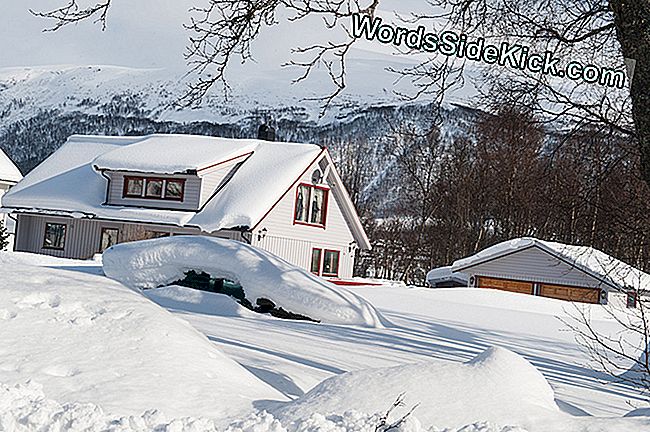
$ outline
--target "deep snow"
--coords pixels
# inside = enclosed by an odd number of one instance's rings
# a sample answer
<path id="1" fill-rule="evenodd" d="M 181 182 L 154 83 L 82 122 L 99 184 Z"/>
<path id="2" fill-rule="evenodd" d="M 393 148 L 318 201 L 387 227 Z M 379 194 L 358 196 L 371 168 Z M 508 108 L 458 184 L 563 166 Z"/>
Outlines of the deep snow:
<path id="1" fill-rule="evenodd" d="M 0 253 L 0 383 L 12 385 L 32 380 L 42 385 L 47 396 L 63 403 L 72 402 L 93 403 L 116 415 L 139 414 L 151 408 L 159 409 L 172 416 L 205 416 L 223 419 L 243 415 L 252 409 L 254 401 L 267 398 L 275 399 L 283 397 L 232 360 L 189 325 L 149 301 L 137 292 L 88 270 L 85 263 L 20 254 Z M 33 264 L 52 266 L 47 268 Z"/>
<path id="2" fill-rule="evenodd" d="M 299 268 L 268 252 L 237 241 L 197 236 L 176 236 L 165 238 L 116 245 L 103 253 L 103 271 L 109 277 L 136 288 L 153 288 L 170 284 L 184 278 L 185 273 L 190 270 L 206 272 L 215 278 L 222 278 L 240 283 L 247 299 L 253 303 L 260 298 L 266 298 L 288 311 L 333 324 L 352 324 L 376 327 L 382 326 L 382 318 L 372 305 L 347 289 L 328 282 L 303 269 Z"/>
<path id="3" fill-rule="evenodd" d="M 0 253 L 0 267 L 4 283 L 0 285 L 0 305 L 6 312 L 0 326 L 0 430 L 35 431 L 186 431 L 294 432 L 374 431 L 380 416 L 400 392 L 406 392 L 406 407 L 422 403 L 401 432 L 622 432 L 650 430 L 650 416 L 622 418 L 630 409 L 628 402 L 644 408 L 635 388 L 598 382 L 603 377 L 587 367 L 588 360 L 556 317 L 567 317 L 567 303 L 496 291 L 463 289 L 418 289 L 395 285 L 354 289 L 370 300 L 394 322 L 389 328 L 332 325 L 281 320 L 248 312 L 225 296 L 172 287 L 148 291 L 146 296 L 162 304 L 209 337 L 213 344 L 138 294 L 100 275 L 102 263 L 75 261 L 23 254 Z M 241 386 L 224 389 L 224 364 L 232 366 L 215 345 L 258 378 L 258 382 L 236 364 L 234 380 L 252 380 L 253 399 L 239 405 L 237 419 L 227 419 L 215 412 L 243 402 Z M 598 305 L 589 307 L 599 330 L 616 331 L 616 325 Z M 102 315 L 88 318 L 80 312 L 102 308 Z M 189 408 L 198 412 L 187 419 L 179 410 Z M 218 408 L 213 398 L 224 398 L 224 390 L 228 397 Z M 219 380 L 203 374 L 216 369 Z M 487 349 L 497 344 L 519 354 L 499 349 Z M 46 370 L 59 372 L 56 378 L 42 371 Z M 25 287 L 19 286 L 19 280 L 29 281 Z M 6 332 L 5 320 L 12 328 Z"/>

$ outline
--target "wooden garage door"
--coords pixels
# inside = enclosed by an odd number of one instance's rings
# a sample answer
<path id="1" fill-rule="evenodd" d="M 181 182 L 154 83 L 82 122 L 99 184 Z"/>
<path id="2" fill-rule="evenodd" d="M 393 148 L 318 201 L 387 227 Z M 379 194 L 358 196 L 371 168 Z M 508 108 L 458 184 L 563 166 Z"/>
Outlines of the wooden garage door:
<path id="1" fill-rule="evenodd" d="M 590 303 L 599 303 L 600 294 L 600 290 L 596 289 L 572 287 L 557 285 L 541 284 L 540 289 L 540 296 L 577 302 Z"/>
<path id="2" fill-rule="evenodd" d="M 512 292 L 527 294 L 533 295 L 533 283 L 511 280 L 494 278 L 484 277 L 478 277 L 478 287 L 481 288 L 495 289 Z"/>

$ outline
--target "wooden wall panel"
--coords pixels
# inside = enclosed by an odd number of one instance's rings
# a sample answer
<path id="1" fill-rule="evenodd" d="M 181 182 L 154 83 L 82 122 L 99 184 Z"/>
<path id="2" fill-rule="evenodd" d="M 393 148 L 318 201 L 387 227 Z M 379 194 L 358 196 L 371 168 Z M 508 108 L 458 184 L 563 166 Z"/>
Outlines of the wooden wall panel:
<path id="1" fill-rule="evenodd" d="M 540 291 L 541 296 L 546 297 L 570 301 L 596 304 L 600 302 L 600 289 L 583 288 L 557 285 L 541 284 Z"/>
<path id="2" fill-rule="evenodd" d="M 533 295 L 533 283 L 504 279 L 485 277 L 478 277 L 478 288 L 484 288 L 493 289 L 526 294 Z"/>

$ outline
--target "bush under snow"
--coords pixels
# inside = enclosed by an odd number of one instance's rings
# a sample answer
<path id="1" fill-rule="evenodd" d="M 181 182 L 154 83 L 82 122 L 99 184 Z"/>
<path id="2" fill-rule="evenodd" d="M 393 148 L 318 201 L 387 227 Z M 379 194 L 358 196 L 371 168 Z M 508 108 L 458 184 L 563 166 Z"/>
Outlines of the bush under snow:
<path id="1" fill-rule="evenodd" d="M 104 272 L 109 277 L 130 286 L 142 289 L 160 287 L 182 279 L 187 271 L 205 272 L 216 278 L 222 278 L 238 282 L 243 288 L 246 298 L 254 304 L 257 299 L 266 298 L 288 311 L 333 324 L 347 324 L 380 327 L 385 321 L 370 303 L 347 289 L 332 284 L 265 251 L 240 242 L 209 237 L 193 236 L 176 236 L 117 245 L 104 252 L 103 257 Z"/>

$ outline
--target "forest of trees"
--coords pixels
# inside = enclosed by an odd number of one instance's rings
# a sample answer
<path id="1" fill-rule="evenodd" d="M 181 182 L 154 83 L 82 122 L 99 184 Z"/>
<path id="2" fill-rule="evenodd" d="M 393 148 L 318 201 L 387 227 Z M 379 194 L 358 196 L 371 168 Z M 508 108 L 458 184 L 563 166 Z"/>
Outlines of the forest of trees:
<path id="1" fill-rule="evenodd" d="M 640 268 L 648 269 L 650 256 L 648 224 L 650 216 L 650 192 L 639 171 L 639 158 L 634 145 L 612 131 L 595 130 L 588 126 L 567 136 L 549 132 L 531 114 L 505 107 L 493 115 L 481 114 L 472 135 L 448 138 L 438 128 L 423 134 L 410 127 L 398 128 L 384 150 L 395 165 L 397 197 L 383 213 L 388 216 L 376 218 L 377 207 L 386 197 L 359 193 L 365 170 L 373 169 L 373 157 L 363 139 L 341 148 L 339 158 L 343 176 L 362 215 L 374 249 L 361 255 L 356 272 L 361 275 L 402 280 L 409 283 L 423 284 L 427 270 L 445 265 L 499 242 L 522 236 L 532 236 L 566 243 L 593 246 Z"/>

